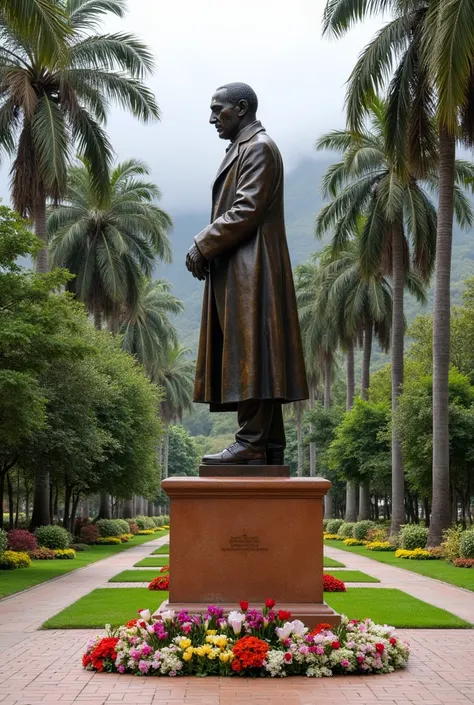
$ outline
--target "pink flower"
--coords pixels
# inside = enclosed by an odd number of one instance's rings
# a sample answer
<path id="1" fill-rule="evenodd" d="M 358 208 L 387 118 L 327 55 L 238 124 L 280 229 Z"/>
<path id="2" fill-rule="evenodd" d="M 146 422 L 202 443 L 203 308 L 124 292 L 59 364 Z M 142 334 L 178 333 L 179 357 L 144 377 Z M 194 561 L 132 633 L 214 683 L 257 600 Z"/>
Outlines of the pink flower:
<path id="1" fill-rule="evenodd" d="M 150 667 L 150 663 L 145 661 L 141 660 L 138 665 L 138 667 L 141 673 L 147 673 Z"/>
<path id="2" fill-rule="evenodd" d="M 324 647 L 321 646 L 317 646 L 316 649 L 315 648 L 317 654 L 320 655 L 324 654 Z"/>
<path id="3" fill-rule="evenodd" d="M 122 674 L 125 672 L 125 666 L 122 664 L 121 663 L 118 667 L 118 672 Z"/>
<path id="4" fill-rule="evenodd" d="M 357 655 L 357 659 L 358 663 L 363 663 L 365 660 L 365 656 L 363 655 L 359 655 L 358 657 Z"/>
<path id="5" fill-rule="evenodd" d="M 284 654 L 284 658 L 287 663 L 291 663 L 293 659 L 292 654 L 288 652 Z"/>
<path id="6" fill-rule="evenodd" d="M 345 659 L 344 658 L 341 662 L 341 666 L 345 667 L 346 668 L 350 666 L 350 664 L 349 660 Z"/>

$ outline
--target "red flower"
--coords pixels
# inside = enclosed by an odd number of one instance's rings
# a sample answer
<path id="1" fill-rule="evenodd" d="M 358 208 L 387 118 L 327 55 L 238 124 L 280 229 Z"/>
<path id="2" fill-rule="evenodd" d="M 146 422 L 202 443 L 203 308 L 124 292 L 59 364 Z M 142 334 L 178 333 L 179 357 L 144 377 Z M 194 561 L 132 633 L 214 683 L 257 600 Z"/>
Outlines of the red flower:
<path id="1" fill-rule="evenodd" d="M 249 605 L 248 601 L 241 601 L 239 604 L 242 611 L 246 612 L 248 609 Z"/>
<path id="2" fill-rule="evenodd" d="M 379 653 L 383 653 L 385 648 L 383 643 L 377 643 L 375 646 L 377 652 Z"/>
<path id="3" fill-rule="evenodd" d="M 282 621 L 289 621 L 291 618 L 291 612 L 282 610 L 281 609 L 278 613 L 278 618 Z"/>
<path id="4" fill-rule="evenodd" d="M 326 623 L 320 623 L 314 628 L 310 634 L 312 636 L 314 636 L 324 631 L 331 630 L 332 628 L 330 624 Z"/>
<path id="5" fill-rule="evenodd" d="M 323 577 L 323 590 L 326 592 L 346 592 L 346 587 L 344 582 L 330 575 L 324 574 Z"/>
<path id="6" fill-rule="evenodd" d="M 144 620 L 140 620 L 139 622 L 138 620 L 138 624 L 141 628 L 145 628 L 146 626 L 146 622 Z"/>
<path id="7" fill-rule="evenodd" d="M 164 566 L 160 569 L 160 573 L 164 573 L 169 572 L 169 565 L 165 566 Z"/>
<path id="8" fill-rule="evenodd" d="M 331 647 L 335 650 L 339 649 L 340 647 L 340 642 L 336 640 L 331 643 Z"/>
<path id="9" fill-rule="evenodd" d="M 82 661 L 84 668 L 88 665 L 92 664 L 94 670 L 101 672 L 104 670 L 105 662 L 109 660 L 109 666 L 113 664 L 117 656 L 115 648 L 119 638 L 106 637 L 101 639 L 99 643 L 94 647 L 90 654 L 85 654 Z"/>
<path id="10" fill-rule="evenodd" d="M 233 647 L 234 658 L 232 662 L 232 670 L 239 672 L 245 669 L 260 668 L 262 667 L 269 649 L 269 645 L 265 642 L 255 637 L 247 636 L 238 640 Z"/>
<path id="11" fill-rule="evenodd" d="M 265 606 L 270 609 L 272 609 L 273 608 L 275 604 L 275 600 L 268 598 L 265 602 Z"/>
<path id="12" fill-rule="evenodd" d="M 285 661 L 289 663 L 292 662 L 292 654 L 288 652 L 287 651 L 284 655 L 284 657 Z"/>
<path id="13" fill-rule="evenodd" d="M 150 590 L 156 590 L 165 591 L 169 590 L 169 576 L 165 576 L 163 577 L 158 577 L 151 581 L 147 588 Z"/>
<path id="14" fill-rule="evenodd" d="M 397 643 L 397 639 L 392 637 L 391 639 L 390 637 L 389 643 L 393 646 L 395 646 Z"/>
<path id="15" fill-rule="evenodd" d="M 132 628 L 132 627 L 136 626 L 136 625 L 138 621 L 137 619 L 132 619 L 127 622 L 126 625 L 128 628 Z"/>

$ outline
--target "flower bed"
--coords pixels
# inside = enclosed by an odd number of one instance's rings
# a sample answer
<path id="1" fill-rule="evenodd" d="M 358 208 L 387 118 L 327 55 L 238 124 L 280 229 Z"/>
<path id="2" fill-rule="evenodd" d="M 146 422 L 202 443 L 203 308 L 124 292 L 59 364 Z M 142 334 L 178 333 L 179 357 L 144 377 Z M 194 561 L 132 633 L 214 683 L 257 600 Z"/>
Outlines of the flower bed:
<path id="1" fill-rule="evenodd" d="M 139 619 L 132 620 L 104 638 L 98 637 L 89 641 L 82 662 L 85 669 L 93 671 L 161 676 L 234 676 L 264 676 L 279 677 L 293 675 L 317 677 L 345 674 L 387 673 L 406 666 L 409 654 L 408 645 L 397 638 L 392 627 L 376 625 L 368 619 L 361 622 L 343 617 L 339 627 L 321 624 L 311 632 L 300 620 L 292 620 L 289 612 L 274 610 L 274 600 L 268 600 L 262 610 L 248 609 L 248 603 L 242 602 L 240 611 L 232 611 L 225 616 L 221 608 L 210 606 L 205 615 L 191 615 L 184 611 L 177 614 L 170 610 L 152 618 L 149 610 L 139 611 Z"/>
<path id="2" fill-rule="evenodd" d="M 458 558 L 454 560 L 454 565 L 455 567 L 466 568 L 474 568 L 474 559 L 470 559 Z"/>
<path id="3" fill-rule="evenodd" d="M 154 590 L 165 591 L 169 590 L 169 576 L 160 576 L 152 580 L 148 586 L 148 590 Z"/>
<path id="4" fill-rule="evenodd" d="M 416 560 L 431 560 L 436 559 L 439 557 L 432 554 L 429 550 L 425 550 L 420 548 L 417 548 L 413 550 L 402 549 L 398 549 L 395 553 L 396 558 Z"/>
<path id="5" fill-rule="evenodd" d="M 397 547 L 388 541 L 374 541 L 366 543 L 365 548 L 369 550 L 376 551 L 395 551 Z"/>
<path id="6" fill-rule="evenodd" d="M 346 587 L 343 581 L 330 575 L 324 574 L 323 577 L 323 588 L 324 592 L 346 592 Z"/>
<path id="7" fill-rule="evenodd" d="M 362 546 L 366 545 L 367 542 L 365 540 L 361 540 L 353 538 L 348 538 L 343 541 L 344 545 L 351 546 Z"/>

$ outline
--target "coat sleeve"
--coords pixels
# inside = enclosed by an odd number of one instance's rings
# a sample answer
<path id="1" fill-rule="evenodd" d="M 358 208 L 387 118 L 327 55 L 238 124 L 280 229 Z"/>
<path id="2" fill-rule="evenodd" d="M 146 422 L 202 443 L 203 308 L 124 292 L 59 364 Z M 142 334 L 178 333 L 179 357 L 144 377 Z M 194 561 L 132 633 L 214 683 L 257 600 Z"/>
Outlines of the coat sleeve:
<path id="1" fill-rule="evenodd" d="M 257 142 L 249 147 L 244 157 L 238 176 L 235 199 L 230 209 L 224 213 L 202 231 L 195 238 L 195 243 L 202 254 L 207 260 L 211 260 L 217 256 L 237 248 L 247 237 L 253 234 L 263 220 L 274 189 L 277 166 L 275 156 L 270 146 L 264 142 Z"/>

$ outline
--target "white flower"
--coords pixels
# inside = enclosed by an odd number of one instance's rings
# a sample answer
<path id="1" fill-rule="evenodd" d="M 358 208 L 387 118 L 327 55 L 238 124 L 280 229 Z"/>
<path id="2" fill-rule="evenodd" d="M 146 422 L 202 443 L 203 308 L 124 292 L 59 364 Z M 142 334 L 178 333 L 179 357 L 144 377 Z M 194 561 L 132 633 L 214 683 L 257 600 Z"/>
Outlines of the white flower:
<path id="1" fill-rule="evenodd" d="M 228 616 L 227 621 L 233 630 L 235 635 L 239 635 L 241 632 L 243 623 L 245 620 L 245 615 L 237 611 L 231 611 Z"/>
<path id="2" fill-rule="evenodd" d="M 281 627 L 276 627 L 275 631 L 280 640 L 282 641 L 288 638 L 291 634 L 293 630 L 293 623 L 287 622 Z"/>
<path id="3" fill-rule="evenodd" d="M 151 613 L 149 609 L 147 609 L 140 612 L 139 611 L 140 618 L 146 622 L 150 621 L 151 617 Z"/>
<path id="4" fill-rule="evenodd" d="M 299 620 L 293 620 L 292 625 L 292 630 L 293 634 L 301 636 L 305 635 L 308 631 L 308 630 L 307 626 L 306 628 L 303 622 Z"/>
<path id="5" fill-rule="evenodd" d="M 175 611 L 173 610 L 168 610 L 160 613 L 163 620 L 164 621 L 171 621 L 174 619 L 175 615 Z"/>

